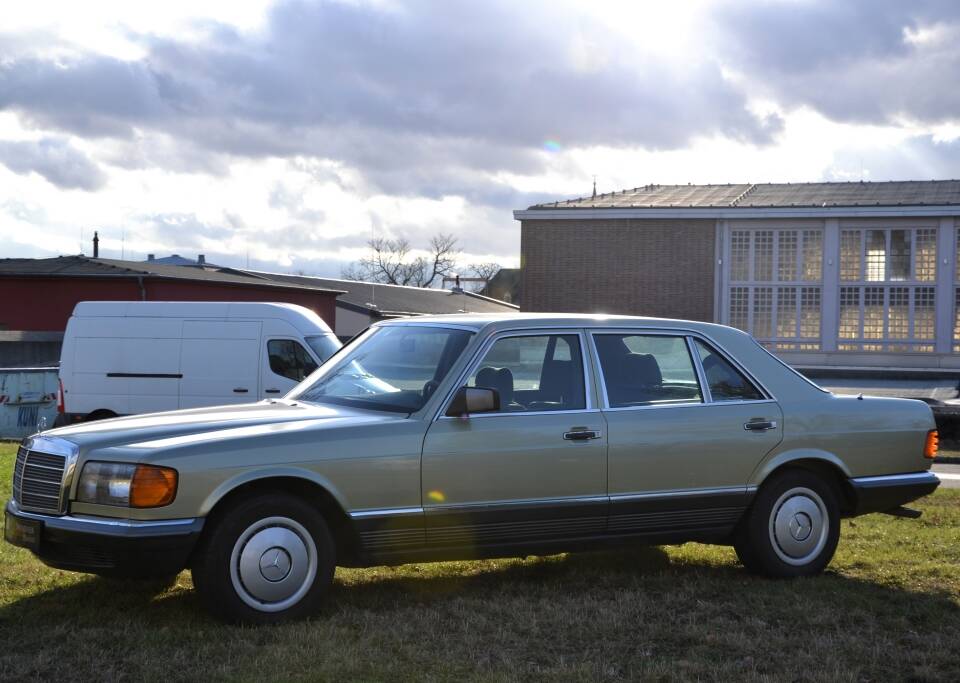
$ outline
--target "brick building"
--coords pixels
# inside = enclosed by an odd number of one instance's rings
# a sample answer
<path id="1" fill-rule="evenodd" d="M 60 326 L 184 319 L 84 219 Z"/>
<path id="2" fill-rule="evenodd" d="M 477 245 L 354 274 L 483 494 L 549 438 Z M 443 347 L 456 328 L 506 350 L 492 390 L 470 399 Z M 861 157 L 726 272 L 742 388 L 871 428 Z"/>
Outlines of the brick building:
<path id="1" fill-rule="evenodd" d="M 279 282 L 249 274 L 201 267 L 184 267 L 147 262 L 134 262 L 76 256 L 66 256 L 46 259 L 0 259 L 0 366 L 36 364 L 45 364 L 58 360 L 63 331 L 76 303 L 94 300 L 117 301 L 228 301 L 282 302 L 301 305 L 314 311 L 333 328 L 336 320 L 336 297 L 343 292 L 316 284 Z"/>
<path id="2" fill-rule="evenodd" d="M 960 238 L 960 180 L 911 182 L 646 186 L 597 196 L 535 206 L 513 213 L 521 223 L 522 309 L 533 311 L 600 312 L 685 318 L 729 324 L 748 331 L 790 363 L 803 367 L 868 367 L 960 370 Z"/>

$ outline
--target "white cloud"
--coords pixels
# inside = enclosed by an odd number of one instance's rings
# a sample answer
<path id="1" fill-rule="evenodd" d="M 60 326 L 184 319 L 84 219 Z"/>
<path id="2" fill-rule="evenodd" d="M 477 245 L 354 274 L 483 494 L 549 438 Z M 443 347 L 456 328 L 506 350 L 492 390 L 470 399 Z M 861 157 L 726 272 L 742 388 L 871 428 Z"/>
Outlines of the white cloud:
<path id="1" fill-rule="evenodd" d="M 147 253 L 205 253 L 210 261 L 338 275 L 341 264 L 361 256 L 369 236 L 405 236 L 422 245 L 435 232 L 454 232 L 466 251 L 462 262 L 518 262 L 519 230 L 509 210 L 542 201 L 589 194 L 594 174 L 601 192 L 654 183 L 891 179 L 930 174 L 960 176 L 960 120 L 949 98 L 956 96 L 955 70 L 957 23 L 948 3 L 853 2 L 841 8 L 818 0 L 806 3 L 630 2 L 429 3 L 424 0 L 385 0 L 209 2 L 176 0 L 150 4 L 100 0 L 83 3 L 30 2 L 6 9 L 0 35 L 0 237 L 7 246 L 4 256 L 88 251 L 93 229 L 100 230 L 104 255 L 144 258 Z M 793 26 L 782 42 L 765 28 Z M 883 77 L 908 86 L 894 93 Z M 924 90 L 909 83 L 912 75 L 922 77 Z"/>

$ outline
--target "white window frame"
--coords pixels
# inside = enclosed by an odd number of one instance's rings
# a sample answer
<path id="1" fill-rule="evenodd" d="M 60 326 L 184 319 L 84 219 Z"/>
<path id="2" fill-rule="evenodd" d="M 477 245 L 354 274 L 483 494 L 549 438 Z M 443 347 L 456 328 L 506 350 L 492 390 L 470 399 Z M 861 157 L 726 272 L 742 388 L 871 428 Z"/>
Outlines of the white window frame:
<path id="1" fill-rule="evenodd" d="M 824 280 L 827 268 L 826 251 L 827 235 L 822 222 L 803 221 L 794 224 L 781 222 L 747 225 L 727 222 L 722 228 L 721 289 L 720 302 L 721 323 L 730 324 L 731 291 L 735 288 L 747 289 L 747 328 L 752 334 L 755 327 L 755 303 L 757 290 L 771 290 L 770 321 L 770 335 L 758 336 L 757 340 L 777 351 L 821 352 L 824 324 Z M 738 231 L 759 232 L 773 232 L 771 267 L 772 280 L 758 281 L 754 280 L 756 262 L 755 237 L 751 236 L 749 244 L 747 270 L 747 280 L 733 280 L 731 276 L 733 233 Z M 805 240 L 803 234 L 808 231 L 820 232 L 820 280 L 801 280 Z M 819 289 L 820 301 L 820 317 L 818 334 L 814 337 L 801 337 L 804 289 Z M 794 279 L 781 281 L 776 279 L 779 275 L 781 233 L 792 232 L 797 233 Z M 795 291 L 794 312 L 795 336 L 782 336 L 778 335 L 779 289 L 786 289 Z"/>

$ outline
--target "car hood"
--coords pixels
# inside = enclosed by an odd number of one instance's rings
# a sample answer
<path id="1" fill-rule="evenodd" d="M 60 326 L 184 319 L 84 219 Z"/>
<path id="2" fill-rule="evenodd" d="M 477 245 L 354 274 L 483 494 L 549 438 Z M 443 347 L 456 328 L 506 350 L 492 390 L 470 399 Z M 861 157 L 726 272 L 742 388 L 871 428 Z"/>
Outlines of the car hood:
<path id="1" fill-rule="evenodd" d="M 280 399 L 273 399 L 259 403 L 208 407 L 132 416 L 92 422 L 50 430 L 43 433 L 43 437 L 59 437 L 79 446 L 82 451 L 122 446 L 155 445 L 160 442 L 183 445 L 272 432 L 335 427 L 404 419 L 407 415 L 356 410 L 342 406 L 320 405 Z"/>

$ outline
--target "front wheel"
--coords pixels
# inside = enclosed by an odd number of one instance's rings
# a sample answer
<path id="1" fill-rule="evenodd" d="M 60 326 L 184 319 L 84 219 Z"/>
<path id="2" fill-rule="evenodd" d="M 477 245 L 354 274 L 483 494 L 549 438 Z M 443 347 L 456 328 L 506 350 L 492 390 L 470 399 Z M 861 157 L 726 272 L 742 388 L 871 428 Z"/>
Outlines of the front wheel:
<path id="1" fill-rule="evenodd" d="M 195 586 L 208 609 L 216 615 L 230 622 L 269 623 L 304 617 L 316 611 L 332 580 L 335 568 L 335 545 L 322 515 L 305 501 L 277 494 L 266 494 L 243 500 L 220 516 L 204 539 L 191 568 Z"/>
<path id="2" fill-rule="evenodd" d="M 774 476 L 763 485 L 750 509 L 738 527 L 734 545 L 739 558 L 749 571 L 774 577 L 784 578 L 815 575 L 821 573 L 833 557 L 839 540 L 840 528 L 840 516 L 836 493 L 831 485 L 813 472 L 802 470 L 788 470 Z"/>

